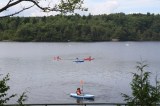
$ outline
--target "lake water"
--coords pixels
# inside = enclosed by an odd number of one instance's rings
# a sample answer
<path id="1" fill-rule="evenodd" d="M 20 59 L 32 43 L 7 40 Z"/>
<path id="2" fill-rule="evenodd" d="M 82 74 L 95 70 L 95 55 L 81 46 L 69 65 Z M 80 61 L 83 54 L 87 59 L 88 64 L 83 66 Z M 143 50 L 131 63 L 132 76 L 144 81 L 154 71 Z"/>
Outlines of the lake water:
<path id="1" fill-rule="evenodd" d="M 141 60 L 146 60 L 149 67 L 145 69 L 152 72 L 151 79 L 154 79 L 155 74 L 159 75 L 160 65 L 160 42 L 106 42 L 84 43 L 32 43 L 4 42 L 0 42 L 0 74 L 6 75 L 9 72 L 11 80 L 10 78 L 9 84 L 11 88 L 9 93 L 15 93 L 20 94 L 24 91 L 27 91 L 28 99 L 27 103 L 77 103 L 76 99 L 69 96 L 70 93 L 75 92 L 77 87 L 81 87 L 80 82 L 82 79 L 84 82 L 84 92 L 95 95 L 95 101 L 84 101 L 87 102 L 123 102 L 123 99 L 120 94 L 123 93 L 130 94 L 131 90 L 129 84 L 132 79 L 132 72 L 136 72 L 136 62 Z M 80 59 L 91 56 L 96 59 L 89 62 L 77 63 L 73 62 L 77 57 Z M 54 60 L 54 56 L 59 56 L 63 59 L 59 61 Z M 13 99 L 9 102 L 14 103 Z"/>

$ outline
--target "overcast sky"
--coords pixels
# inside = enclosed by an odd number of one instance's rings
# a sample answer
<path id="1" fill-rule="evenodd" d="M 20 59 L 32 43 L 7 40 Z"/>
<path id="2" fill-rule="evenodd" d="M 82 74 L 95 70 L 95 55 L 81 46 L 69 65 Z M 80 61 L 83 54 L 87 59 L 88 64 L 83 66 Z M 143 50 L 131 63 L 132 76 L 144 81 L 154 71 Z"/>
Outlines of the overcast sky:
<path id="1" fill-rule="evenodd" d="M 81 12 L 77 11 L 82 15 L 88 15 L 90 12 L 93 15 L 104 14 L 117 13 L 122 12 L 128 14 L 137 13 L 141 13 L 146 14 L 148 12 L 156 14 L 159 14 L 160 12 L 160 0 L 84 0 L 84 4 L 83 6 L 88 8 L 88 11 L 86 12 Z M 35 7 L 33 8 L 28 10 L 24 10 L 26 11 L 17 15 L 22 16 L 37 16 L 52 15 L 59 14 L 55 12 L 48 13 L 44 13 L 39 9 Z M 23 6 L 31 5 L 31 4 L 27 2 L 24 2 L 19 5 L 6 11 L 2 13 L 0 13 L 0 15 L 2 15 L 15 12 L 16 11 L 19 9 L 25 7 Z M 44 2 L 40 4 L 43 5 L 47 4 L 51 1 L 54 1 L 54 3 L 49 3 L 51 4 L 49 5 L 54 5 L 55 2 L 57 2 L 60 0 L 47 0 L 47 2 Z M 0 8 L 6 4 L 8 0 L 0 0 Z"/>

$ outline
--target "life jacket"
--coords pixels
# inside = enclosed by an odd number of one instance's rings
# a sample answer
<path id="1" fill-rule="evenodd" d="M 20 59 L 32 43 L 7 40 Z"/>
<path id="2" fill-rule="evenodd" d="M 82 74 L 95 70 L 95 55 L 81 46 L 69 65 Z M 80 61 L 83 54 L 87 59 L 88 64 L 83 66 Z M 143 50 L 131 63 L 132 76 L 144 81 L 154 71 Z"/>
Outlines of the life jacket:
<path id="1" fill-rule="evenodd" d="M 81 94 L 81 90 L 77 90 L 76 92 L 78 96 L 79 95 Z"/>

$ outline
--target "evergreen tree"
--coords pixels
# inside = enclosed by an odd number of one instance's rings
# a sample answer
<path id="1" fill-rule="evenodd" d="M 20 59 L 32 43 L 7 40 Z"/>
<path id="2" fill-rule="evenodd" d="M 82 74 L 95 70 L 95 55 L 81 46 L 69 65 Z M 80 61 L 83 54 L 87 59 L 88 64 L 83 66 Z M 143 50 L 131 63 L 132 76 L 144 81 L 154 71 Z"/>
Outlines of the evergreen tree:
<path id="1" fill-rule="evenodd" d="M 138 69 L 139 73 L 133 73 L 133 78 L 131 83 L 132 95 L 132 96 L 127 95 L 122 93 L 122 95 L 124 98 L 124 100 L 128 102 L 129 106 L 155 106 L 157 105 L 155 104 L 160 102 L 160 85 L 156 77 L 156 85 L 154 86 L 150 84 L 150 82 L 149 78 L 151 73 L 144 70 L 145 67 L 147 67 L 147 64 L 144 64 L 144 62 L 137 62 L 137 64 L 138 64 L 136 68 Z"/>

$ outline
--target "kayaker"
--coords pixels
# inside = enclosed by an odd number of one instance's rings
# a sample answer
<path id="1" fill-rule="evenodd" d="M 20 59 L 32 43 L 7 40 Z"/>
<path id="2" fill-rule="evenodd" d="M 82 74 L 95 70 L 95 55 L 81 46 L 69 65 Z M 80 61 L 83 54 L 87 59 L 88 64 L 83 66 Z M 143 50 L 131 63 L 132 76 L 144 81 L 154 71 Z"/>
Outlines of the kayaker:
<path id="1" fill-rule="evenodd" d="M 77 95 L 81 95 L 81 89 L 79 88 L 77 88 L 77 92 L 76 90 Z"/>

